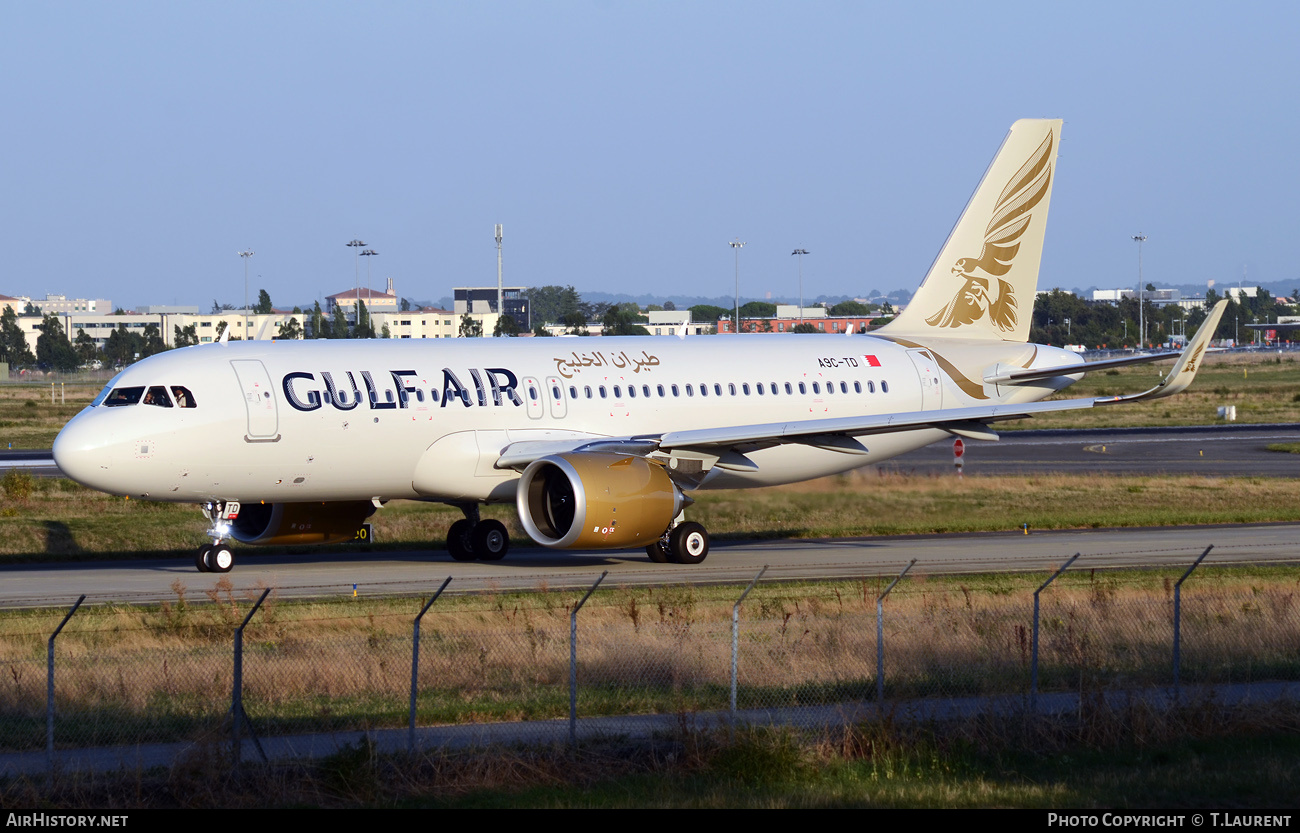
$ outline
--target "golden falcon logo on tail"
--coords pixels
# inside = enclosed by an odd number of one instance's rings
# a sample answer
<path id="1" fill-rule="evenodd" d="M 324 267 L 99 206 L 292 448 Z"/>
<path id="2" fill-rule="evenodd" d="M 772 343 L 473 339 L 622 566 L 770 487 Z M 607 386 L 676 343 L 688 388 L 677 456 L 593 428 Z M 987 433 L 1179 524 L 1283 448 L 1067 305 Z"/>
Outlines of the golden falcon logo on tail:
<path id="1" fill-rule="evenodd" d="M 994 325 L 1004 332 L 1013 330 L 1017 324 L 1017 304 L 1011 284 L 1000 278 L 1009 272 L 1020 246 L 1019 241 L 1031 222 L 1032 212 L 1048 191 L 1051 180 L 1050 158 L 1055 137 L 1050 132 L 1044 141 L 1012 178 L 999 197 L 985 232 L 985 242 L 978 258 L 960 257 L 952 268 L 952 274 L 966 281 L 945 307 L 926 320 L 931 326 L 956 327 L 977 322 L 987 314 Z"/>

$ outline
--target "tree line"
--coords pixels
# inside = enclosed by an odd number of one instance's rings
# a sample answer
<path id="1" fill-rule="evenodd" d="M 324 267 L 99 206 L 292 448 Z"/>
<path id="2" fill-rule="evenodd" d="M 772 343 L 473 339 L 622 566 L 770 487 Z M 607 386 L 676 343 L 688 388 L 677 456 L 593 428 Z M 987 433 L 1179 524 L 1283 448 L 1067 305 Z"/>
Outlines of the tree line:
<path id="1" fill-rule="evenodd" d="M 1039 294 L 1033 307 L 1030 341 L 1054 345 L 1077 344 L 1089 349 L 1128 348 L 1139 346 L 1139 330 L 1145 328 L 1145 345 L 1166 344 L 1194 334 L 1207 315 L 1209 309 L 1223 297 L 1212 288 L 1207 291 L 1204 303 L 1189 310 L 1172 303 L 1158 305 L 1144 296 L 1140 309 L 1137 297 L 1124 298 L 1117 303 L 1084 300 L 1073 294 L 1057 289 Z M 1278 300 L 1261 287 L 1255 297 L 1229 297 L 1227 307 L 1213 338 L 1221 340 L 1251 341 L 1254 331 L 1245 328 L 1247 324 L 1275 322 L 1279 315 L 1293 314 L 1295 308 Z M 1156 288 L 1148 283 L 1147 292 L 1153 292 Z"/>

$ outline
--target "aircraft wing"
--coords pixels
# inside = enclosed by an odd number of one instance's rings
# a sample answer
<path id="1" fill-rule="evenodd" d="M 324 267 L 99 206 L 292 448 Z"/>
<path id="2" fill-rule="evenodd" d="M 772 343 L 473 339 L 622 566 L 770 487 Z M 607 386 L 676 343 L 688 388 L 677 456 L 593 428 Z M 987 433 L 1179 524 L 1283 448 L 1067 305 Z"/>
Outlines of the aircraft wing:
<path id="1" fill-rule="evenodd" d="M 987 423 L 1047 413 L 1160 398 L 1180 392 L 1190 385 L 1226 306 L 1226 301 L 1219 302 L 1163 380 L 1154 387 L 1141 393 L 1120 396 L 1094 397 L 1015 404 L 996 404 L 933 410 L 731 426 L 666 432 L 658 435 L 514 443 L 506 447 L 496 463 L 496 468 L 521 468 L 548 454 L 603 451 L 643 456 L 659 452 L 688 451 L 719 458 L 716 464 L 725 468 L 753 468 L 753 464 L 743 457 L 744 451 L 785 443 L 797 443 L 849 454 L 868 454 L 868 449 L 856 438 L 885 433 L 933 428 L 972 439 L 997 440 L 998 436 Z"/>

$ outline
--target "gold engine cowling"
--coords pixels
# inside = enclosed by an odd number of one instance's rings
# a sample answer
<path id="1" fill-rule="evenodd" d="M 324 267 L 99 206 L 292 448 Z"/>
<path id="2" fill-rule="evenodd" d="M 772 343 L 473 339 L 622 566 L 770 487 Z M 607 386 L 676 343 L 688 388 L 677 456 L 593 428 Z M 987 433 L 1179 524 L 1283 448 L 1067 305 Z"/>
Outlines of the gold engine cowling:
<path id="1" fill-rule="evenodd" d="M 689 501 L 673 483 L 662 466 L 639 457 L 616 454 L 577 452 L 540 458 L 527 466 L 518 484 L 516 500 L 521 523 L 531 538 L 546 547 L 604 549 L 642 547 L 659 538 Z"/>
<path id="2" fill-rule="evenodd" d="M 370 501 L 351 501 L 347 502 L 312 503 L 242 504 L 237 518 L 232 522 L 231 537 L 242 543 L 260 545 L 322 544 L 347 542 L 355 540 L 363 523 L 376 509 Z"/>

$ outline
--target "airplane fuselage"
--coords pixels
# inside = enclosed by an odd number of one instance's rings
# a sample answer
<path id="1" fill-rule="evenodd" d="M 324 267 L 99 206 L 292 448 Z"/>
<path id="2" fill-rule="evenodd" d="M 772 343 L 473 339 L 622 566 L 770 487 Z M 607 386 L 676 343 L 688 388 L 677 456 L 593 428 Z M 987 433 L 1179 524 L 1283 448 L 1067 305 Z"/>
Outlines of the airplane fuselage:
<path id="1" fill-rule="evenodd" d="M 1002 387 L 982 383 L 984 371 L 998 364 L 1069 367 L 1079 362 L 1074 354 L 1041 345 L 948 342 L 937 348 L 869 336 L 749 335 L 738 336 L 517 339 L 304 341 L 200 345 L 153 356 L 122 371 L 96 401 L 68 424 L 55 443 L 55 457 L 69 477 L 107 492 L 163 501 L 297 502 L 403 498 L 455 502 L 512 502 L 519 472 L 495 467 L 502 449 L 513 443 L 659 434 L 667 431 L 927 410 L 1041 399 L 1070 381 Z M 773 485 L 833 474 L 891 457 L 949 436 L 942 430 L 928 428 L 870 437 L 863 456 L 791 443 L 752 450 L 753 471 L 711 469 L 698 488 L 728 488 Z M 134 391 L 135 403 L 109 399 L 122 391 Z"/>

